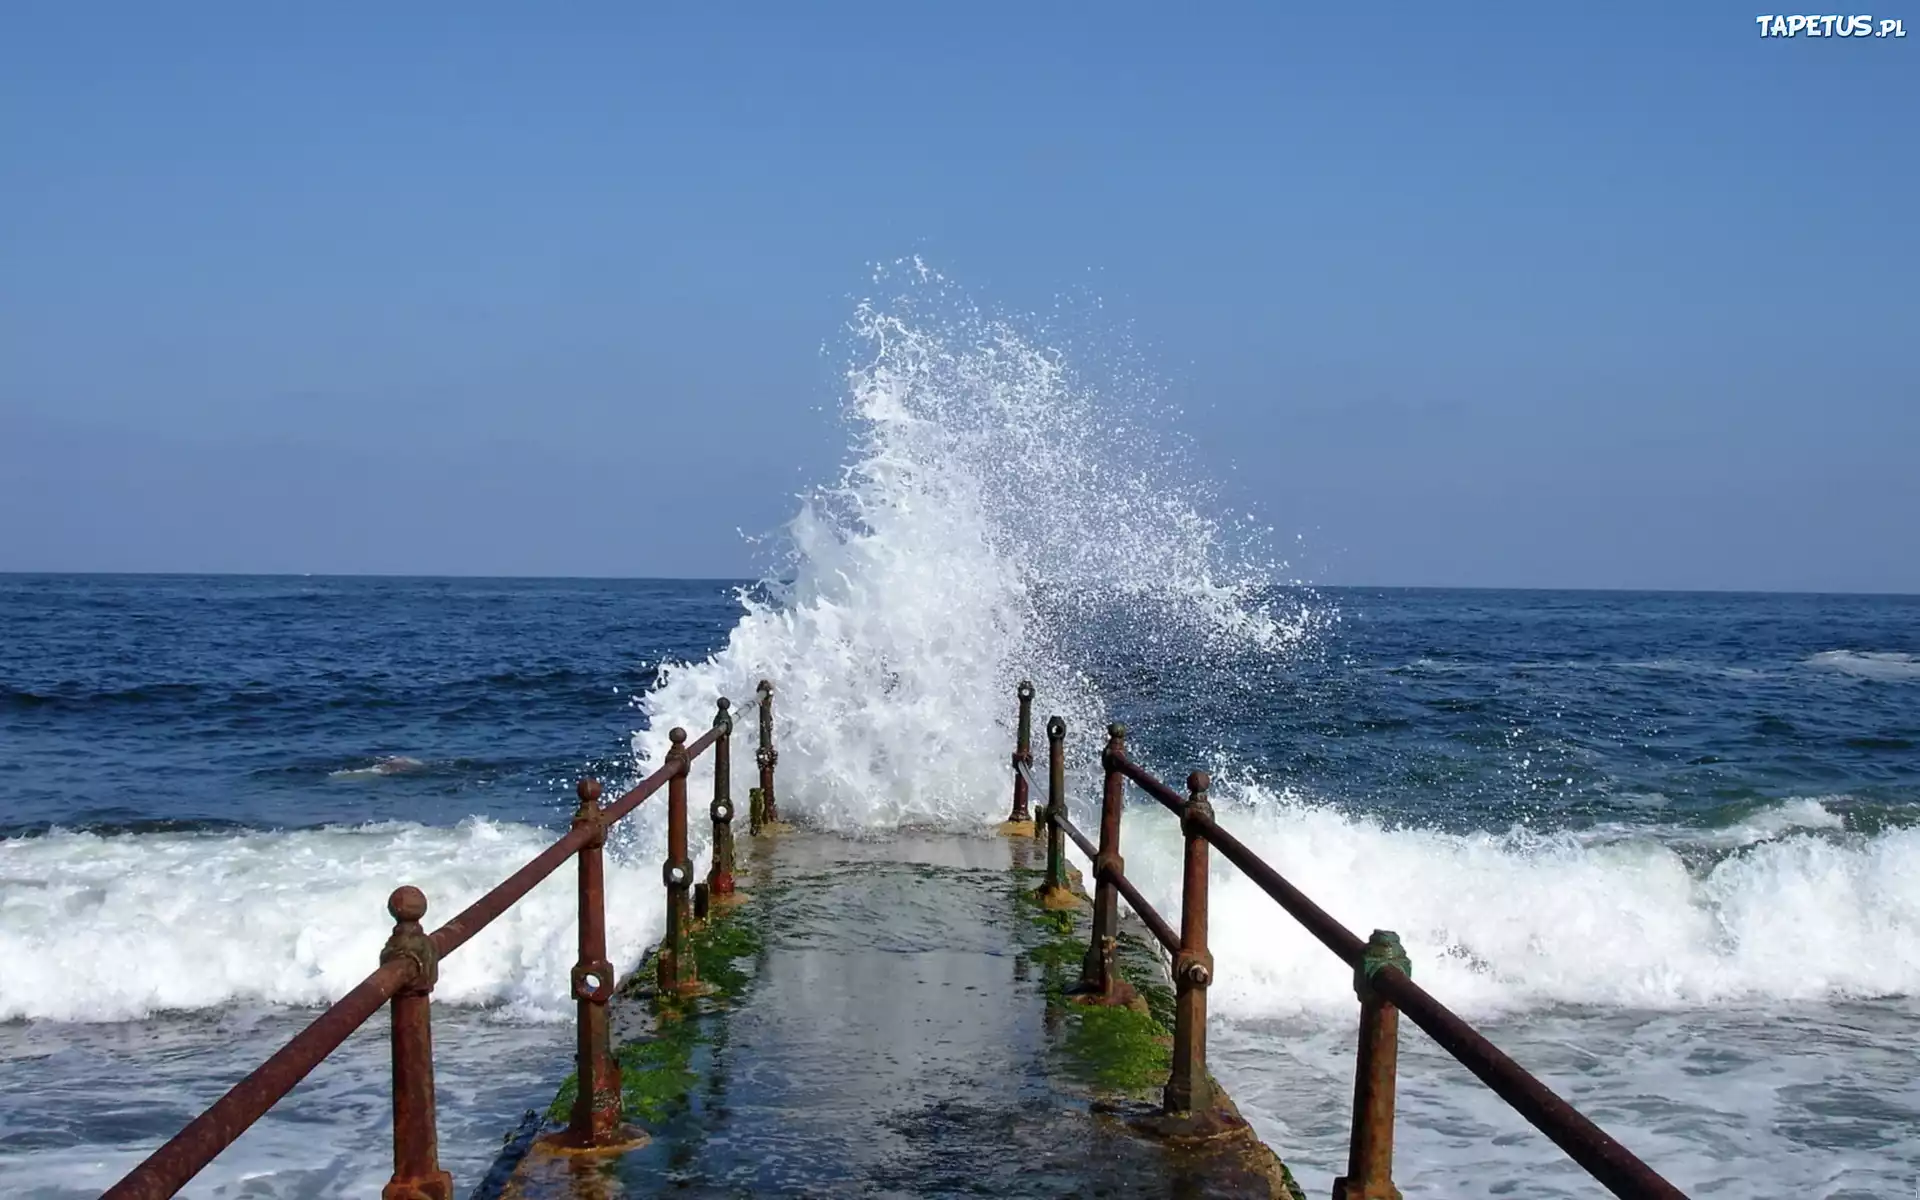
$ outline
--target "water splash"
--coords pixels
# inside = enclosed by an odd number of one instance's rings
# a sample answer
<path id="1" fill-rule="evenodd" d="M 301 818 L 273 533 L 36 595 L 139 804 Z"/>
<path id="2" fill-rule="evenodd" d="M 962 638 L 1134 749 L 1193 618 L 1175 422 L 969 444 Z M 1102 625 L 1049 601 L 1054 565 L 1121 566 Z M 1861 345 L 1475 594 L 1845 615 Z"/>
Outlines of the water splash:
<path id="1" fill-rule="evenodd" d="M 1101 675 L 1123 661 L 1215 659 L 1280 663 L 1329 617 L 1326 608 L 1281 587 L 1286 565 L 1264 551 L 1264 529 L 1213 519 L 1219 501 L 1184 468 L 1151 393 L 1123 360 L 1090 380 L 1025 322 L 987 314 L 916 259 L 876 276 L 887 297 L 860 303 L 852 320 L 847 410 L 853 456 L 838 480 L 808 495 L 790 527 L 786 583 L 743 599 L 748 609 L 722 650 L 706 662 L 667 668 L 642 704 L 650 725 L 634 738 L 642 765 L 660 762 L 671 724 L 705 725 L 715 693 L 745 698 L 762 675 L 778 682 L 784 807 L 829 827 L 851 830 L 919 822 L 974 824 L 1003 818 L 1012 686 L 1027 676 L 1077 731 L 1104 724 Z"/>

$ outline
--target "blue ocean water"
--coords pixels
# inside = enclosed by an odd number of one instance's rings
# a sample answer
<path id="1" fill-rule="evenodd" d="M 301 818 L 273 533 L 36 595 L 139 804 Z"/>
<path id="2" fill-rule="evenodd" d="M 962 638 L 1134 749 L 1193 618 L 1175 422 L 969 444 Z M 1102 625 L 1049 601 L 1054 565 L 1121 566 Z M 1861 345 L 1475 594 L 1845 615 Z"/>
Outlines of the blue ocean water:
<path id="1" fill-rule="evenodd" d="M 544 825 L 564 820 L 577 776 L 630 774 L 635 705 L 663 662 L 702 659 L 722 645 L 741 611 L 738 582 L 0 575 L 0 835 L 214 828 L 293 829 L 397 819 L 449 825 L 474 815 Z M 1246 688 L 1220 689 L 1200 671 L 1095 666 L 1095 678 L 1148 752 L 1176 762 L 1221 749 L 1265 777 L 1389 819 L 1456 829 L 1581 825 L 1643 815 L 1656 803 L 1673 822 L 1727 825 L 1782 799 L 1825 796 L 1850 827 L 1867 831 L 1920 814 L 1920 597 L 1327 589 L 1314 600 L 1338 618 L 1311 651 Z"/>
<path id="2" fill-rule="evenodd" d="M 701 658 L 718 645 L 740 610 L 731 585 L 676 581 L 572 581 L 154 577 L 0 575 L 0 835 L 39 832 L 51 826 L 90 831 L 217 828 L 296 829 L 394 818 L 447 825 L 472 815 L 542 822 L 579 774 L 619 772 L 631 761 L 632 700 L 664 658 Z M 390 775 L 372 774 L 383 760 L 403 760 Z"/>

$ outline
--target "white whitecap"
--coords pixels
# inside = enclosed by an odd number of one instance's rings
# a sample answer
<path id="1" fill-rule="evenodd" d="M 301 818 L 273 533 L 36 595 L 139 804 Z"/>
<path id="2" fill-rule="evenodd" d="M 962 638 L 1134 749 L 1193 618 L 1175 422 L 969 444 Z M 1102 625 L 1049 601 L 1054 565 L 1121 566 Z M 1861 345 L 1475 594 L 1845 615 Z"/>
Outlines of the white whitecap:
<path id="1" fill-rule="evenodd" d="M 1809 666 L 1862 678 L 1891 681 L 1902 681 L 1920 679 L 1920 657 L 1908 653 L 1843 650 L 1833 650 L 1813 654 L 1804 661 Z"/>

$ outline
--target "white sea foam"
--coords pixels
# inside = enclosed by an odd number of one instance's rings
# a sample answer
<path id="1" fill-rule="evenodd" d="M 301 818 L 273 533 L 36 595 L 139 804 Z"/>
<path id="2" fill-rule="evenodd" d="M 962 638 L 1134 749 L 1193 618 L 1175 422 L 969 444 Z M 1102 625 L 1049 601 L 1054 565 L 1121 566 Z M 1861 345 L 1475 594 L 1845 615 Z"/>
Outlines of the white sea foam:
<path id="1" fill-rule="evenodd" d="M 161 1011 L 211 1008 L 247 1000 L 289 1005 L 331 1003 L 372 970 L 392 923 L 384 908 L 389 891 L 405 882 L 421 887 L 430 900 L 429 928 L 446 919 L 517 869 L 554 839 L 553 832 L 472 818 L 452 829 L 399 824 L 294 832 L 100 835 L 61 832 L 0 843 L 0 1019 L 126 1020 Z M 560 1015 L 574 953 L 574 875 L 565 866 L 444 963 L 435 996 L 441 1003 L 501 1005 L 529 1017 Z M 657 848 L 641 860 L 612 856 L 607 873 L 610 957 L 629 968 L 660 930 L 662 905 Z M 639 839 L 651 841 L 652 827 L 643 824 Z"/>
<path id="2" fill-rule="evenodd" d="M 1810 830 L 1838 831 L 1845 828 L 1844 816 L 1827 808 L 1828 803 L 1844 803 L 1852 798 L 1845 795 L 1813 798 L 1795 798 L 1765 807 L 1730 825 L 1713 828 L 1676 831 L 1674 838 L 1712 847 L 1732 848 L 1772 840 L 1797 831 Z"/>
<path id="3" fill-rule="evenodd" d="M 1435 991 L 1471 1012 L 1509 1011 L 1568 1003 L 1654 1007 L 1920 992 L 1920 829 L 1861 836 L 1839 833 L 1840 818 L 1811 799 L 1778 805 L 1704 839 L 1732 851 L 1701 873 L 1674 846 L 1683 831 L 1540 835 L 1523 830 L 1463 835 L 1394 827 L 1257 789 L 1217 788 L 1225 824 L 1352 929 L 1397 928 Z M 395 825 L 289 833 L 96 835 L 60 833 L 0 843 L 0 1017 L 112 1020 L 247 1001 L 310 1005 L 338 998 L 371 969 L 388 927 L 383 907 L 390 888 L 409 881 L 428 891 L 434 924 L 500 881 L 551 840 L 551 832 L 473 819 L 452 830 Z M 1222 967 L 1214 993 L 1221 1011 L 1253 1016 L 1345 1008 L 1352 1000 L 1340 971 L 1245 878 L 1221 862 L 1215 868 L 1212 939 Z M 532 1018 L 560 1015 L 573 949 L 573 879 L 564 868 L 445 964 L 436 998 L 445 1003 L 499 1005 Z M 660 929 L 658 828 L 643 819 L 608 869 L 610 936 L 617 966 L 629 970 Z M 1128 871 L 1170 918 L 1178 915 L 1178 845 L 1173 821 L 1146 807 L 1128 825 Z M 991 820 L 1006 803 L 1001 775 L 976 807 Z"/>
<path id="4" fill-rule="evenodd" d="M 1920 680 L 1920 658 L 1908 653 L 1843 650 L 1831 650 L 1812 655 L 1804 661 L 1807 665 L 1820 669 L 1833 671 L 1862 678 L 1890 681 Z"/>
<path id="5" fill-rule="evenodd" d="M 1523 830 L 1465 834 L 1386 827 L 1375 821 L 1253 789 L 1222 805 L 1222 823 L 1327 910 L 1361 934 L 1377 927 L 1399 931 L 1424 983 L 1465 1012 L 1492 1013 L 1570 1004 L 1662 1008 L 1920 992 L 1920 829 L 1835 836 L 1840 819 L 1809 799 L 1772 807 L 1729 832 L 1724 844 L 1741 847 L 1703 871 L 1692 868 L 1666 837 L 1644 834 L 1605 841 Z M 1351 986 L 1318 943 L 1278 914 L 1272 901 L 1229 865 L 1217 862 L 1212 880 L 1211 939 L 1220 971 L 1211 996 L 1224 1013 L 1267 1016 L 1351 1008 Z M 1170 915 L 1179 911 L 1177 835 L 1170 820 L 1141 819 L 1129 824 L 1128 867 L 1152 901 Z"/>

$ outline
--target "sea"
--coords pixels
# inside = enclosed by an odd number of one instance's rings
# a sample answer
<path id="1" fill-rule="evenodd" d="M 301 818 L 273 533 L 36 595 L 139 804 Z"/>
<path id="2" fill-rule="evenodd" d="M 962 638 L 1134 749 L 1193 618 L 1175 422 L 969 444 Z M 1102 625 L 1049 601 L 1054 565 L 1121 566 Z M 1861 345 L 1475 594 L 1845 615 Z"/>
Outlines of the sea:
<path id="1" fill-rule="evenodd" d="M 847 374 L 846 463 L 806 494 L 755 578 L 736 580 L 0 575 L 0 1194 L 46 1200 L 96 1196 L 376 965 L 392 887 L 422 887 L 434 922 L 498 882 L 565 828 L 578 777 L 630 783 L 658 764 L 670 725 L 705 728 L 720 694 L 742 703 L 763 676 L 778 688 L 783 816 L 854 838 L 920 825 L 984 834 L 1008 812 L 1016 683 L 1033 680 L 1038 713 L 1068 720 L 1073 810 L 1084 823 L 1097 805 L 1096 756 L 1108 722 L 1125 722 L 1135 756 L 1171 782 L 1208 769 L 1220 821 L 1355 931 L 1397 930 L 1421 983 L 1693 1196 L 1909 1198 L 1920 1180 L 1920 596 L 1334 588 L 1299 579 L 1271 549 L 1283 535 L 1211 493 L 1122 373 L 1082 367 L 1020 323 L 923 298 L 859 309 Z M 1344 1165 L 1356 1016 L 1351 974 L 1225 863 L 1214 864 L 1211 1067 L 1313 1195 Z M 573 895 L 564 870 L 443 965 L 434 1016 L 441 1155 L 465 1194 L 526 1110 L 544 1107 L 569 1068 Z M 186 1196 L 292 1198 L 372 1195 L 390 1172 L 386 1044 L 377 1019 L 200 1176 Z M 1603 1191 L 1415 1028 L 1403 1023 L 1396 1178 L 1406 1196 L 1593 1197 Z M 648 804 L 611 844 L 610 954 L 625 971 L 661 931 L 662 811 Z M 1127 870 L 1165 914 L 1179 912 L 1178 830 L 1164 811 L 1136 796 L 1124 826 Z"/>

